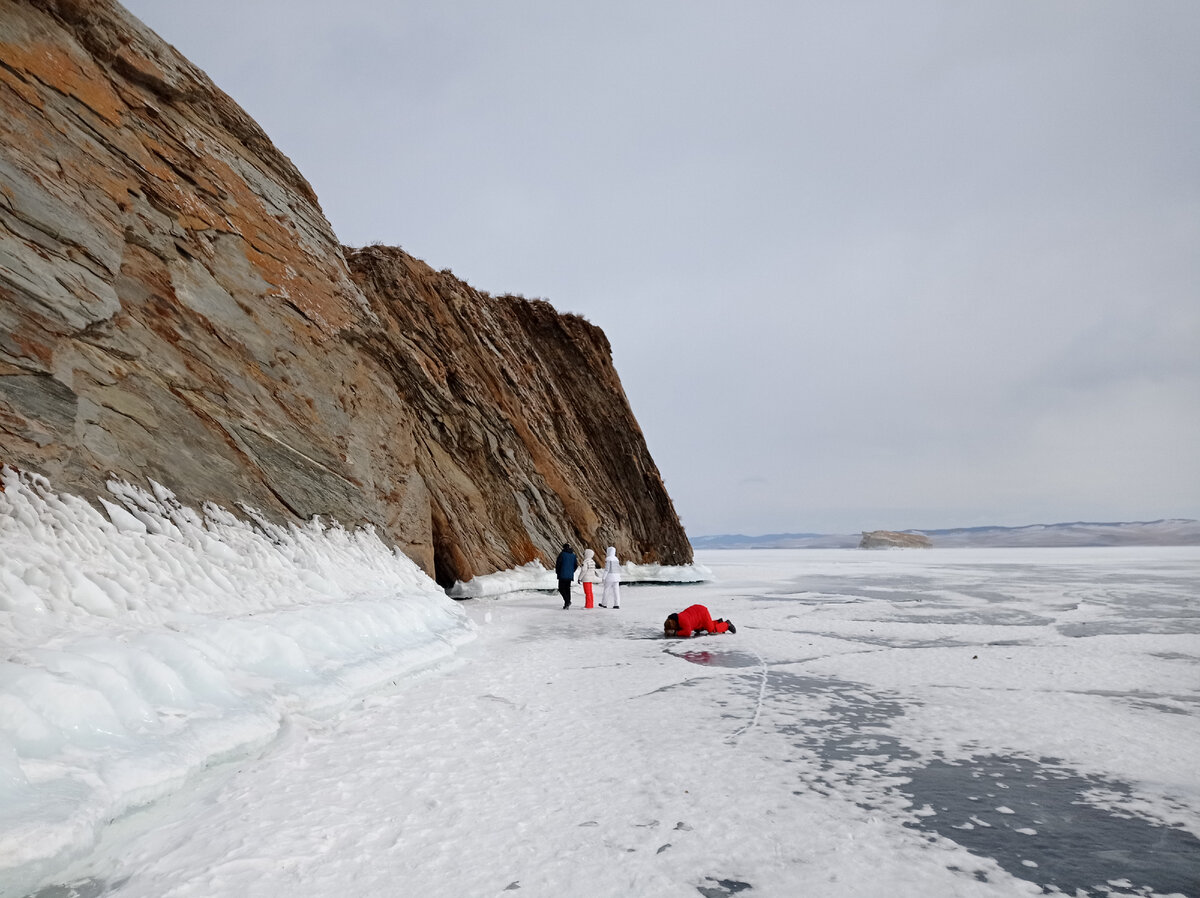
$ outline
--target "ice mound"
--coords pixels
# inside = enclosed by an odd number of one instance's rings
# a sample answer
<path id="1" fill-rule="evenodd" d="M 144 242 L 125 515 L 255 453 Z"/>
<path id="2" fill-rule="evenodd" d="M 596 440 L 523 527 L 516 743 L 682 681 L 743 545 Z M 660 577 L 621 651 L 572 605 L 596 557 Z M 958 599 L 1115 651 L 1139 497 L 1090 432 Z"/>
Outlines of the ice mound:
<path id="1" fill-rule="evenodd" d="M 246 509 L 247 522 L 216 506 L 184 508 L 167 489 L 154 484 L 153 493 L 114 480 L 103 513 L 78 497 L 56 494 L 44 477 L 3 467 L 0 496 L 0 894 L 12 894 L 91 846 L 103 825 L 128 810 L 166 795 L 205 765 L 249 751 L 274 739 L 288 713 L 329 712 L 382 683 L 445 658 L 476 632 L 465 614 L 410 559 L 388 548 L 370 529 L 352 532 L 316 521 L 303 526 L 276 526 Z"/>

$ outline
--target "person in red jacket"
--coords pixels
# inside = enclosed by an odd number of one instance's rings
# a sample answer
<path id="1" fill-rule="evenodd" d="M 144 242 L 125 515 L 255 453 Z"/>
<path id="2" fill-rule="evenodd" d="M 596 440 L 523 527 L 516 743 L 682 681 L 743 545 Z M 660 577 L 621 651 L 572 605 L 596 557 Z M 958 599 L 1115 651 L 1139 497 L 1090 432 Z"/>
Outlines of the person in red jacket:
<path id="1" fill-rule="evenodd" d="M 699 631 L 705 631 L 709 634 L 722 633 L 737 633 L 732 622 L 722 619 L 713 620 L 707 606 L 695 604 L 677 613 L 670 614 L 664 622 L 664 636 L 687 638 Z"/>

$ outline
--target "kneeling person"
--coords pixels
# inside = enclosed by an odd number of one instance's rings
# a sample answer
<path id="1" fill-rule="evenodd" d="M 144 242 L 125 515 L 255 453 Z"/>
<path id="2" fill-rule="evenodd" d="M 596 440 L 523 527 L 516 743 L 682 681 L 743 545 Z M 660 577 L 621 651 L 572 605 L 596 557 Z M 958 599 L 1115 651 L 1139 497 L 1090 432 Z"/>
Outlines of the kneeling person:
<path id="1" fill-rule="evenodd" d="M 727 632 L 737 633 L 733 623 L 723 619 L 713 620 L 707 606 L 695 604 L 677 613 L 670 614 L 664 623 L 664 636 L 687 638 L 699 631 L 704 631 L 710 634 Z"/>

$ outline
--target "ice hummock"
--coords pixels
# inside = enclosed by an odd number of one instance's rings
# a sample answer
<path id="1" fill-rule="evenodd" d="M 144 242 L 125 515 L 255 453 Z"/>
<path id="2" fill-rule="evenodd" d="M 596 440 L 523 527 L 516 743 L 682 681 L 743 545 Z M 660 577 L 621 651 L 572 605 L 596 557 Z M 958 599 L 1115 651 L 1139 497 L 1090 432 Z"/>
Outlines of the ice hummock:
<path id="1" fill-rule="evenodd" d="M 351 531 L 316 520 L 302 526 L 275 525 L 246 509 L 248 520 L 212 505 L 190 509 L 156 483 L 151 492 L 113 480 L 101 511 L 78 497 L 57 494 L 44 477 L 0 468 L 0 874 L 0 894 L 18 890 L 90 848 L 102 827 L 114 818 L 176 790 L 197 770 L 271 742 L 289 714 L 330 712 L 389 680 L 445 659 L 476 633 L 471 621 L 412 560 L 386 546 L 371 529 Z"/>

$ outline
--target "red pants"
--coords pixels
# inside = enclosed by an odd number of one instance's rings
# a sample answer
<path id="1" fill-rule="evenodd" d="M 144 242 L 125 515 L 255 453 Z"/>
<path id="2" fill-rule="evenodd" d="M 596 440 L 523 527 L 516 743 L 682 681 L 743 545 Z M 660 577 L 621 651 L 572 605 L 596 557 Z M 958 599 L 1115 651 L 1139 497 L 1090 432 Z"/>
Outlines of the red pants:
<path id="1" fill-rule="evenodd" d="M 585 608 L 594 608 L 593 595 L 593 584 L 590 582 L 584 581 L 582 585 L 585 596 Z"/>

